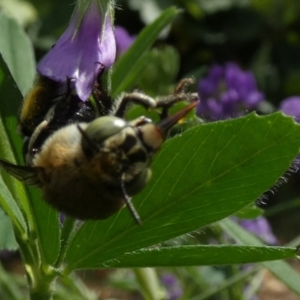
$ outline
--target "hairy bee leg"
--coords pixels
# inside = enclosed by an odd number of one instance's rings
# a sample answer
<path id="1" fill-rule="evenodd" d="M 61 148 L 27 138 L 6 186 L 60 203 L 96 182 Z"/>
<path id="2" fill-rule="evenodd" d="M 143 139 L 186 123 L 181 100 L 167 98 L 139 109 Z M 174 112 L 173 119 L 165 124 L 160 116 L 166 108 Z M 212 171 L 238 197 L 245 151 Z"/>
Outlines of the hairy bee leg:
<path id="1" fill-rule="evenodd" d="M 199 95 L 196 93 L 178 93 L 180 94 L 175 94 L 163 97 L 158 98 L 156 102 L 156 107 L 165 108 L 165 107 L 169 108 L 178 102 L 185 100 L 185 101 L 190 102 L 194 102 L 198 100 L 199 100 Z"/>
<path id="2" fill-rule="evenodd" d="M 41 133 L 43 131 L 47 128 L 48 124 L 48 121 L 45 120 L 41 122 L 34 131 L 32 135 L 29 140 L 28 147 L 25 156 L 25 161 L 27 165 L 32 165 L 32 157 L 33 159 L 32 150 L 34 149 L 34 145 L 37 139 Z"/>
<path id="3" fill-rule="evenodd" d="M 129 103 L 134 103 L 139 104 L 145 107 L 146 108 L 155 108 L 156 106 L 156 101 L 152 98 L 144 94 L 137 92 L 132 92 L 134 93 L 122 94 L 112 112 L 112 115 L 122 118 L 124 117 L 127 107 Z"/>
<path id="4" fill-rule="evenodd" d="M 55 111 L 57 104 L 54 104 L 49 110 L 44 119 L 36 128 L 31 136 L 29 140 L 28 147 L 26 152 L 25 159 L 27 165 L 31 165 L 33 156 L 32 151 L 35 147 L 35 143 L 42 132 L 47 129 L 49 123 L 53 118 L 55 114 Z"/>
<path id="5" fill-rule="evenodd" d="M 185 78 L 181 80 L 178 84 L 175 89 L 174 94 L 178 94 L 184 92 L 186 92 L 186 88 L 191 85 L 195 83 L 195 79 L 193 78 Z"/>
<path id="6" fill-rule="evenodd" d="M 139 215 L 134 206 L 131 202 L 131 197 L 128 196 L 126 191 L 123 179 L 121 181 L 121 185 L 122 191 L 126 205 L 129 210 L 130 213 L 138 225 L 142 225 L 142 222 Z"/>
<path id="7" fill-rule="evenodd" d="M 157 107 L 163 108 L 160 114 L 161 121 L 169 116 L 169 109 L 175 104 L 181 101 L 186 101 L 190 103 L 195 102 L 199 100 L 199 95 L 196 93 L 181 93 L 177 94 L 171 95 L 164 97 L 162 97 L 157 100 Z"/>
<path id="8" fill-rule="evenodd" d="M 156 102 L 157 106 L 158 107 L 162 108 L 161 115 L 160 113 L 161 120 L 167 118 L 169 114 L 168 109 L 172 106 L 178 102 L 186 100 L 188 103 L 194 102 L 199 100 L 199 97 L 197 93 L 190 93 L 186 92 L 186 89 L 191 85 L 195 83 L 195 82 L 194 78 L 185 78 L 180 81 L 176 87 L 173 94 L 168 96 L 158 98 Z"/>
<path id="9" fill-rule="evenodd" d="M 124 117 L 128 104 L 133 103 L 139 104 L 147 108 L 162 108 L 161 119 L 167 118 L 169 108 L 179 101 L 185 100 L 189 102 L 197 101 L 199 99 L 197 93 L 186 93 L 185 91 L 188 86 L 194 84 L 195 80 L 192 78 L 186 78 L 181 80 L 175 89 L 174 93 L 171 95 L 163 97 L 156 99 L 154 99 L 144 94 L 137 92 L 130 93 L 121 95 L 121 96 L 115 105 L 113 110 L 111 112 L 112 115 L 122 118 Z"/>

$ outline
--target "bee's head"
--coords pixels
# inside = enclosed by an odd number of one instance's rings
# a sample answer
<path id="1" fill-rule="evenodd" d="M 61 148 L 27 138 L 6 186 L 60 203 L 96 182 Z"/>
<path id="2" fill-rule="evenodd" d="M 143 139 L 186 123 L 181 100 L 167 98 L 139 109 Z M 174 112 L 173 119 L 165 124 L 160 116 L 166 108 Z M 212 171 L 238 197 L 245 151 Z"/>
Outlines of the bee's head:
<path id="1" fill-rule="evenodd" d="M 198 102 L 193 102 L 193 103 L 184 108 L 176 113 L 166 118 L 155 124 L 149 122 L 142 125 L 139 129 L 140 136 L 146 148 L 153 152 L 157 152 L 166 138 L 170 129 L 181 119 L 191 111 L 195 107 Z"/>
<path id="2" fill-rule="evenodd" d="M 82 148 L 87 157 L 91 157 L 97 154 L 104 143 L 110 140 L 113 141 L 114 146 L 118 145 L 123 148 L 126 148 L 126 152 L 128 153 L 132 152 L 132 148 L 136 148 L 136 144 L 139 142 L 150 155 L 158 151 L 165 139 L 169 130 L 190 111 L 196 106 L 196 101 L 183 109 L 155 124 L 145 117 L 141 117 L 132 121 L 128 122 L 120 118 L 113 116 L 106 116 L 100 117 L 91 122 L 84 131 L 79 127 L 78 127 L 83 136 L 82 141 Z"/>

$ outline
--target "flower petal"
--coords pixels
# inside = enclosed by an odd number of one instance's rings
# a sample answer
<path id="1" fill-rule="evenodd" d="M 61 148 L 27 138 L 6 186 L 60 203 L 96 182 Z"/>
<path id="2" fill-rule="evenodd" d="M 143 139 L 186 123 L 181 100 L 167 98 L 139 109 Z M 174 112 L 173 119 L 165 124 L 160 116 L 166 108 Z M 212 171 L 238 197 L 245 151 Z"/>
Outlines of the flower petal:
<path id="1" fill-rule="evenodd" d="M 109 11 L 107 11 L 105 16 L 102 16 L 96 1 L 92 1 L 84 15 L 78 28 L 77 29 L 78 11 L 75 11 L 68 28 L 65 32 L 59 39 L 56 44 L 41 61 L 38 65 L 37 69 L 39 73 L 56 81 L 62 82 L 66 82 L 68 78 L 74 78 L 76 90 L 78 95 L 83 101 L 87 100 L 91 93 L 98 74 L 102 66 L 109 68 L 114 62 L 116 54 L 116 45 L 111 21 Z"/>

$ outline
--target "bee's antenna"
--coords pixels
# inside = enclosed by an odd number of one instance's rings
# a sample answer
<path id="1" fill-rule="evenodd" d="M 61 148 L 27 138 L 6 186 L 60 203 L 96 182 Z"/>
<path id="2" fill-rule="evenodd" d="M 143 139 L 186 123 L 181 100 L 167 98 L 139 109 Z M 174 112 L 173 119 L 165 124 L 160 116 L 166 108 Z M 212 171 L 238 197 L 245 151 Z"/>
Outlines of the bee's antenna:
<path id="1" fill-rule="evenodd" d="M 122 178 L 121 181 L 121 185 L 122 191 L 126 205 L 128 208 L 130 212 L 130 213 L 138 225 L 142 225 L 142 222 L 139 215 L 134 206 L 131 202 L 131 198 L 127 195 L 127 191 L 126 193 L 124 182 Z"/>

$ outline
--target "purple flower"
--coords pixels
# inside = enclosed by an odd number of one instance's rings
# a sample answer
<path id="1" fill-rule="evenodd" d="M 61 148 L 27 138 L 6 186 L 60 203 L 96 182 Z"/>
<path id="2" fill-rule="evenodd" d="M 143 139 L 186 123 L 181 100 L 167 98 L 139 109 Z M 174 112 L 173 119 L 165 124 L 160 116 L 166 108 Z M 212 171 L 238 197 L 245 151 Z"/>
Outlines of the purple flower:
<path id="1" fill-rule="evenodd" d="M 284 113 L 287 115 L 292 116 L 294 117 L 297 122 L 300 122 L 300 96 L 293 96 L 288 98 L 287 98 L 281 102 L 279 109 Z"/>
<path id="2" fill-rule="evenodd" d="M 243 115 L 246 111 L 255 109 L 264 98 L 263 94 L 259 91 L 257 89 L 255 78 L 251 72 L 241 70 L 237 64 L 229 62 L 225 66 L 213 65 L 211 68 L 206 78 L 201 79 L 198 86 L 201 101 L 197 108 L 197 114 L 206 118 L 218 120 Z"/>
<path id="3" fill-rule="evenodd" d="M 116 45 L 109 6 L 109 0 L 105 6 L 105 1 L 91 0 L 86 7 L 82 7 L 84 2 L 77 2 L 79 3 L 74 12 L 68 28 L 59 39 L 55 45 L 39 63 L 37 69 L 40 74 L 59 82 L 65 83 L 69 77 L 73 79 L 78 96 L 84 101 L 88 99 L 92 91 L 97 76 L 103 65 L 107 70 L 114 63 L 116 54 Z"/>
<path id="4" fill-rule="evenodd" d="M 267 220 L 263 217 L 259 217 L 259 218 L 249 220 L 239 220 L 239 224 L 246 229 L 259 237 L 265 242 L 272 245 L 278 244 L 278 240 L 277 239 L 272 232 L 271 228 Z"/>
<path id="5" fill-rule="evenodd" d="M 116 26 L 115 29 L 115 36 L 117 48 L 117 54 L 118 56 L 123 54 L 123 53 L 127 51 L 127 49 L 131 46 L 135 39 L 135 36 L 130 35 L 124 28 L 120 26 Z"/>
<path id="6" fill-rule="evenodd" d="M 168 300 L 175 300 L 181 298 L 183 294 L 183 292 L 178 280 L 173 274 L 169 273 L 165 273 L 161 276 L 161 280 L 163 284 L 166 288 L 168 292 Z"/>

